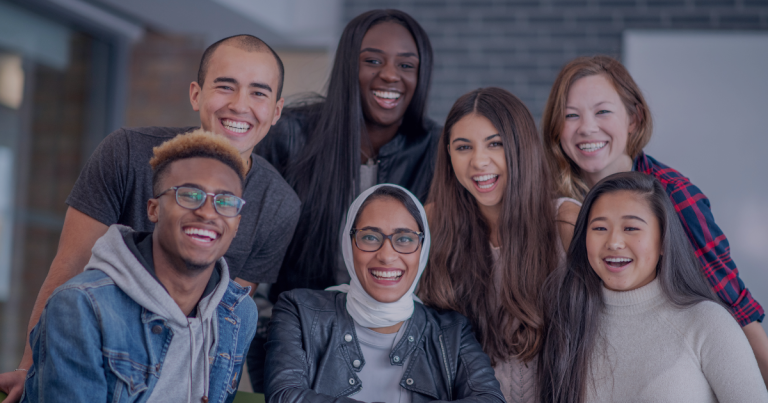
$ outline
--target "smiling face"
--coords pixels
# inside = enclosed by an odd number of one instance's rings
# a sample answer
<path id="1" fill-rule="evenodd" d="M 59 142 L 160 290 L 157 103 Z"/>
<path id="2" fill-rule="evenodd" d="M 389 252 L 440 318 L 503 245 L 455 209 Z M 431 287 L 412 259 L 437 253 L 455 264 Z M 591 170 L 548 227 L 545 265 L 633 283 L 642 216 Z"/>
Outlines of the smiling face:
<path id="1" fill-rule="evenodd" d="M 594 203 L 589 216 L 586 241 L 588 258 L 591 266 L 602 280 L 606 288 L 616 291 L 627 291 L 636 289 L 650 283 L 656 276 L 656 269 L 661 253 L 661 231 L 659 222 L 645 198 L 635 192 L 627 191 L 619 191 L 603 195 Z"/>
<path id="2" fill-rule="evenodd" d="M 363 112 L 367 122 L 384 127 L 399 125 L 413 97 L 418 80 L 419 56 L 417 45 L 407 28 L 395 22 L 384 22 L 373 26 L 368 30 L 363 38 L 359 58 L 359 82 Z"/>
<path id="3" fill-rule="evenodd" d="M 462 118 L 450 129 L 449 146 L 449 153 L 452 166 L 459 183 L 473 195 L 481 207 L 494 208 L 499 208 L 505 191 L 507 178 L 507 169 L 506 158 L 500 133 L 489 120 L 483 116 L 473 113 Z"/>
<path id="4" fill-rule="evenodd" d="M 195 211 L 185 208 L 176 203 L 176 193 L 172 190 L 155 199 L 150 199 L 148 206 L 149 219 L 155 224 L 154 237 L 164 256 L 164 260 L 171 263 L 176 268 L 185 268 L 189 271 L 199 271 L 212 266 L 227 250 L 237 231 L 240 217 L 225 217 L 216 212 L 213 205 L 213 197 L 208 195 L 203 205 Z M 233 194 L 239 197 L 243 196 L 240 178 L 230 167 L 217 160 L 209 158 L 189 158 L 171 162 L 161 182 L 161 188 L 166 189 L 177 186 L 185 186 L 194 187 L 213 194 Z"/>
<path id="5" fill-rule="evenodd" d="M 369 296 L 382 303 L 389 303 L 397 301 L 406 293 L 413 283 L 418 272 L 421 244 L 415 252 L 408 254 L 401 254 L 394 250 L 390 241 L 386 240 L 378 251 L 372 252 L 367 252 L 360 250 L 352 239 L 353 261 L 356 275 L 362 286 Z M 393 238 L 397 241 L 397 232 L 402 230 L 419 231 L 418 224 L 402 203 L 390 197 L 384 197 L 369 202 L 360 214 L 354 227 L 358 229 L 376 229 L 385 235 L 394 234 Z"/>
<path id="6" fill-rule="evenodd" d="M 561 147 L 570 159 L 580 167 L 588 183 L 591 187 L 601 179 L 614 173 L 632 170 L 632 161 L 626 151 L 628 136 L 635 128 L 633 121 L 615 88 L 605 76 L 597 74 L 581 78 L 573 83 L 568 93 L 566 104 L 566 114 L 560 140 Z"/>
<path id="7" fill-rule="evenodd" d="M 276 98 L 279 81 L 279 68 L 273 55 L 268 51 L 247 51 L 225 43 L 219 46 L 211 56 L 202 89 L 196 81 L 190 84 L 190 99 L 193 109 L 199 112 L 202 128 L 208 131 L 226 136 L 239 151 L 243 159 L 249 158 L 253 148 L 266 135 L 270 128 L 279 119 L 284 101 Z"/>

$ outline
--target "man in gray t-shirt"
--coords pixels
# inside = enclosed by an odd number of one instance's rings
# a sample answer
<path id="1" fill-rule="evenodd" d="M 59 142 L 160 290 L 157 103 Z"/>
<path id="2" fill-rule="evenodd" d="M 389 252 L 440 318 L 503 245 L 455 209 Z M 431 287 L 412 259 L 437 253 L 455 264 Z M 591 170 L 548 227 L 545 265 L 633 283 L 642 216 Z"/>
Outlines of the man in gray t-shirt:
<path id="1" fill-rule="evenodd" d="M 249 169 L 243 193 L 245 203 L 238 232 L 225 256 L 232 278 L 242 285 L 255 287 L 261 282 L 274 282 L 299 217 L 300 201 L 291 188 L 268 162 L 252 153 L 253 149 L 280 117 L 284 102 L 281 96 L 283 77 L 283 65 L 276 53 L 265 43 L 251 35 L 240 35 L 222 40 L 210 46 L 203 54 L 197 80 L 190 85 L 190 99 L 193 109 L 199 112 L 202 129 L 224 135 L 238 150 Z M 67 200 L 68 208 L 56 256 L 37 298 L 29 324 L 28 331 L 36 325 L 48 298 L 56 288 L 81 272 L 90 258 L 93 245 L 107 230 L 109 225 L 117 223 L 132 227 L 138 231 L 153 231 L 146 213 L 147 202 L 152 196 L 152 175 L 149 163 L 153 148 L 178 134 L 189 131 L 194 128 L 151 128 L 121 129 L 108 136 L 99 146 L 87 163 Z M 0 389 L 9 394 L 7 402 L 14 403 L 20 398 L 26 371 L 32 364 L 31 350 L 28 343 L 18 371 L 0 374 Z"/>

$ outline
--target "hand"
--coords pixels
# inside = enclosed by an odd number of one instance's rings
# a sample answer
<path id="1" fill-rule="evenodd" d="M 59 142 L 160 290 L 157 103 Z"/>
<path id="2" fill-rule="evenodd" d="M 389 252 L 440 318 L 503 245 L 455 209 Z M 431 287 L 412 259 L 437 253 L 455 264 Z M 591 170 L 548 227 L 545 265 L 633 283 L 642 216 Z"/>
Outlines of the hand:
<path id="1" fill-rule="evenodd" d="M 28 371 L 14 371 L 0 374 L 0 390 L 4 392 L 9 396 L 2 403 L 16 403 L 20 400 L 24 387 L 24 382 Z"/>

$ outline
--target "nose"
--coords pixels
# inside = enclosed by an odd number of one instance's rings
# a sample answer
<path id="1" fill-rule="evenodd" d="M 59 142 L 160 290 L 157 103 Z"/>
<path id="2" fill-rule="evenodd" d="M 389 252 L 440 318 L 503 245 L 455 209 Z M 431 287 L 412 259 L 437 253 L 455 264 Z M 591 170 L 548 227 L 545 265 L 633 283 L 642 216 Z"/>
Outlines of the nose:
<path id="1" fill-rule="evenodd" d="M 595 134 L 599 131 L 599 127 L 595 118 L 592 114 L 586 112 L 581 120 L 581 124 L 579 127 L 579 134 L 586 136 L 590 135 Z"/>
<path id="2" fill-rule="evenodd" d="M 240 88 L 232 94 L 229 102 L 228 107 L 231 111 L 238 114 L 242 114 L 247 112 L 248 108 L 248 97 L 249 95 L 248 88 Z"/>
<path id="3" fill-rule="evenodd" d="M 386 62 L 379 71 L 379 77 L 385 81 L 385 82 L 390 83 L 396 82 L 400 80 L 400 75 L 394 62 Z"/>
<path id="4" fill-rule="evenodd" d="M 472 167 L 478 170 L 482 170 L 488 166 L 490 162 L 490 158 L 486 151 L 483 147 L 475 147 L 473 151 L 471 161 Z"/>
<path id="5" fill-rule="evenodd" d="M 208 221 L 216 219 L 219 215 L 217 211 L 215 210 L 213 196 L 207 195 L 206 199 L 202 205 L 194 211 L 196 215 L 205 220 Z"/>
<path id="6" fill-rule="evenodd" d="M 385 239 L 383 244 L 381 248 L 377 252 L 376 256 L 378 260 L 384 264 L 390 264 L 397 260 L 399 253 L 393 249 L 392 240 Z"/>
<path id="7" fill-rule="evenodd" d="M 620 227 L 619 229 L 615 229 L 611 230 L 606 246 L 608 250 L 619 250 L 624 249 L 625 243 L 623 237 L 623 231 Z"/>

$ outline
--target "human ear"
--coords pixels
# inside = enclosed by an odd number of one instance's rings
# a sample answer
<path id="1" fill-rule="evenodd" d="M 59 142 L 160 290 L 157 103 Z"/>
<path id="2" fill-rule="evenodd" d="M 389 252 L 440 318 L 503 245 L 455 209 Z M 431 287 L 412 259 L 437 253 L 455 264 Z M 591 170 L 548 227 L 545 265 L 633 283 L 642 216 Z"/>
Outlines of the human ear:
<path id="1" fill-rule="evenodd" d="M 159 219 L 159 200 L 154 198 L 148 200 L 147 205 L 147 212 L 149 220 L 153 223 L 157 223 Z"/>
<path id="2" fill-rule="evenodd" d="M 190 87 L 189 91 L 191 104 L 194 111 L 199 111 L 199 99 L 202 89 L 200 85 L 196 81 L 190 82 Z"/>
<path id="3" fill-rule="evenodd" d="M 281 116 L 284 104 L 284 98 L 281 98 L 276 102 L 275 113 L 272 121 L 272 125 L 275 125 Z"/>

